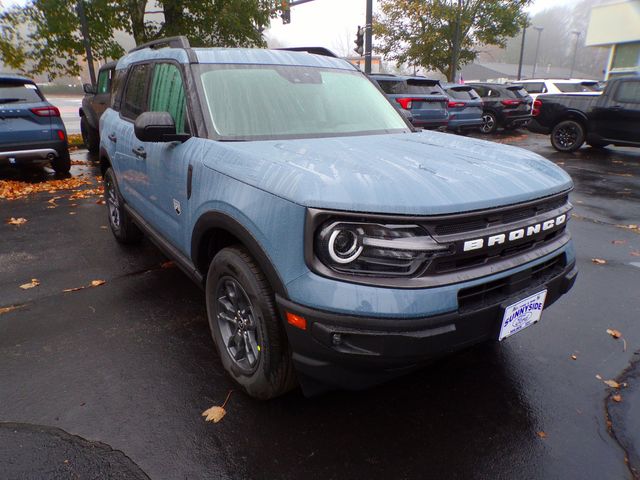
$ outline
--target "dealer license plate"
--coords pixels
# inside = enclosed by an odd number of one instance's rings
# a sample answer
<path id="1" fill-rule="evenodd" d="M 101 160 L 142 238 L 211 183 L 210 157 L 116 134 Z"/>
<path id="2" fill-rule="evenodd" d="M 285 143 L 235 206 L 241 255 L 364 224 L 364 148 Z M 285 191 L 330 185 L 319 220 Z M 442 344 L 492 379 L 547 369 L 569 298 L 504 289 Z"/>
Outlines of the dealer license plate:
<path id="1" fill-rule="evenodd" d="M 498 340 L 500 341 L 518 332 L 540 320 L 545 301 L 547 289 L 537 293 L 506 307 L 502 322 Z"/>

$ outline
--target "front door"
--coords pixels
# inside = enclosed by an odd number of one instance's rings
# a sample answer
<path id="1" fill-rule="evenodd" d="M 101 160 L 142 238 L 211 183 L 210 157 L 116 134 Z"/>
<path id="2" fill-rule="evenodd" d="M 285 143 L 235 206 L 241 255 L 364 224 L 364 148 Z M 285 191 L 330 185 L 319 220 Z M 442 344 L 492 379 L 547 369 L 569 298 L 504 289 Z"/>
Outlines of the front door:
<path id="1" fill-rule="evenodd" d="M 194 147 L 197 143 L 196 139 L 191 139 L 185 142 L 143 143 L 147 155 L 146 164 L 150 188 L 147 200 L 154 219 L 154 225 L 164 237 L 184 253 L 188 253 L 186 225 L 190 214 L 187 187 L 189 169 L 199 154 L 199 149 Z M 180 134 L 191 133 L 189 116 L 182 73 L 180 67 L 173 63 L 157 63 L 154 67 L 152 75 L 148 111 L 170 113 L 176 125 L 176 132 Z"/>

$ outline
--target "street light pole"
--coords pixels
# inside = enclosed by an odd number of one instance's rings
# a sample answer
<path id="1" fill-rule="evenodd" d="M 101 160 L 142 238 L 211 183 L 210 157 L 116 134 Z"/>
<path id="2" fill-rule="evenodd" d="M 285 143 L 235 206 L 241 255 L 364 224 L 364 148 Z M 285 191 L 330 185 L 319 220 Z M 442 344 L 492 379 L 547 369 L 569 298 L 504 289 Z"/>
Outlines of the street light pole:
<path id="1" fill-rule="evenodd" d="M 526 26 L 527 25 L 523 26 L 522 35 L 521 47 L 519 59 L 518 71 L 517 76 L 517 80 L 521 80 L 522 67 L 523 63 L 523 58 L 525 42 L 526 28 L 527 30 Z"/>
<path id="2" fill-rule="evenodd" d="M 576 40 L 574 48 L 574 52 L 571 69 L 570 73 L 569 78 L 572 78 L 575 66 L 577 51 L 579 40 L 581 33 L 580 31 L 572 31 L 571 33 L 575 35 L 576 35 Z"/>
<path id="3" fill-rule="evenodd" d="M 463 6 L 463 0 L 458 0 L 458 8 L 456 16 L 456 22 L 454 36 L 454 40 L 452 56 L 452 60 L 451 77 L 450 81 L 455 83 L 458 74 L 457 70 L 457 66 L 459 62 L 459 55 L 461 48 L 461 13 Z"/>
<path id="4" fill-rule="evenodd" d="M 366 0 L 366 15 L 365 38 L 365 74 L 371 74 L 372 64 L 372 20 L 373 0 Z"/>
<path id="5" fill-rule="evenodd" d="M 539 50 L 541 35 L 542 32 L 544 28 L 542 27 L 533 27 L 534 29 L 538 31 L 538 35 L 535 53 L 534 60 L 532 76 L 532 78 L 535 78 L 536 67 L 537 65 L 537 61 Z"/>

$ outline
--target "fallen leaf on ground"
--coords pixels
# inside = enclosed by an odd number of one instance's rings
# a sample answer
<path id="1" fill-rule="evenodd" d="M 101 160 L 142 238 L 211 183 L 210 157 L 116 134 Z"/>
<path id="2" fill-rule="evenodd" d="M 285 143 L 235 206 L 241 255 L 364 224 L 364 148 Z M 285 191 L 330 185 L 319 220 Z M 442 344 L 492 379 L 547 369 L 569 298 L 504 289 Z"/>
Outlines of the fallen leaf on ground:
<path id="1" fill-rule="evenodd" d="M 225 416 L 226 412 L 224 408 L 218 406 L 214 406 L 202 412 L 202 416 L 204 416 L 206 421 L 212 421 L 215 423 L 217 423 Z"/>
<path id="2" fill-rule="evenodd" d="M 206 421 L 212 421 L 217 424 L 226 414 L 225 407 L 233 391 L 234 390 L 230 390 L 227 395 L 224 402 L 223 402 L 222 406 L 214 406 L 204 411 L 202 414 Z"/>
<path id="3" fill-rule="evenodd" d="M 613 240 L 611 243 L 615 245 L 622 245 L 627 243 L 627 241 L 625 240 Z"/>
<path id="4" fill-rule="evenodd" d="M 607 262 L 607 261 L 603 259 L 597 258 L 592 258 L 592 262 L 596 264 L 601 264 L 599 265 L 606 264 Z"/>
<path id="5" fill-rule="evenodd" d="M 11 217 L 10 219 L 5 222 L 10 225 L 15 225 L 19 226 L 24 224 L 27 223 L 28 220 L 22 217 L 18 217 L 18 218 Z"/>
<path id="6" fill-rule="evenodd" d="M 43 182 L 33 183 L 19 181 L 5 180 L 0 180 L 0 199 L 13 200 L 37 193 L 44 192 L 55 193 L 61 190 L 70 190 L 79 188 L 79 187 L 93 184 L 88 179 L 76 177 L 72 177 L 67 179 L 53 180 Z"/>
<path id="7" fill-rule="evenodd" d="M 101 229 L 108 229 L 108 227 L 104 225 L 100 226 Z"/>
<path id="8" fill-rule="evenodd" d="M 80 287 L 78 287 L 65 289 L 64 288 L 63 292 L 72 292 L 81 290 L 87 288 L 84 286 Z"/>
<path id="9" fill-rule="evenodd" d="M 13 306 L 1 307 L 0 308 L 0 315 L 23 307 L 25 305 L 11 305 Z"/>
<path id="10" fill-rule="evenodd" d="M 537 435 L 541 438 L 546 438 L 547 436 L 547 435 L 544 431 L 541 431 L 537 432 Z"/>
<path id="11" fill-rule="evenodd" d="M 175 267 L 175 263 L 174 262 L 169 260 L 170 261 L 166 261 L 161 264 L 161 268 L 164 269 L 174 268 Z"/>
<path id="12" fill-rule="evenodd" d="M 94 287 L 100 286 L 106 283 L 106 281 L 104 280 L 95 280 L 91 281 L 91 286 Z"/>
<path id="13" fill-rule="evenodd" d="M 106 204 L 105 200 L 99 199 L 101 200 L 97 200 L 96 203 L 97 204 L 101 205 L 105 205 Z"/>
<path id="14" fill-rule="evenodd" d="M 598 374 L 595 375 L 595 376 L 598 380 L 602 380 L 602 377 Z"/>
<path id="15" fill-rule="evenodd" d="M 622 400 L 622 398 L 620 394 L 616 394 L 618 395 L 614 395 L 611 397 L 613 401 L 617 402 L 621 402 Z"/>
<path id="16" fill-rule="evenodd" d="M 19 288 L 24 289 L 24 290 L 33 288 L 39 285 L 40 283 L 37 279 L 33 278 L 29 283 L 22 284 Z"/>
<path id="17" fill-rule="evenodd" d="M 577 360 L 577 356 L 574 354 L 569 357 L 573 360 Z"/>
<path id="18" fill-rule="evenodd" d="M 635 251 L 631 251 L 630 254 L 631 255 L 636 257 L 640 257 L 640 251 L 639 251 L 633 250 Z"/>
<path id="19" fill-rule="evenodd" d="M 620 338 L 623 335 L 618 330 L 612 329 L 607 329 L 606 332 L 611 336 L 616 339 Z"/>
<path id="20" fill-rule="evenodd" d="M 76 215 L 76 212 L 69 212 L 69 215 Z"/>
<path id="21" fill-rule="evenodd" d="M 613 388 L 619 389 L 621 386 L 619 383 L 614 380 L 605 380 L 604 383 L 610 387 Z"/>

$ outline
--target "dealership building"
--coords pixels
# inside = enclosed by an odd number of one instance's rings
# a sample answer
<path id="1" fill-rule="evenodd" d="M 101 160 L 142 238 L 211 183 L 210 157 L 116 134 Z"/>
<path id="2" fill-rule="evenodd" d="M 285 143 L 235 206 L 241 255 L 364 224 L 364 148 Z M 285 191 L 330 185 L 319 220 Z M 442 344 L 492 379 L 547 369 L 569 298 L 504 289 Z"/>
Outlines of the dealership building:
<path id="1" fill-rule="evenodd" d="M 605 79 L 636 73 L 640 74 L 640 0 L 623 0 L 592 7 L 585 43 L 587 46 L 608 47 L 610 50 L 608 63 L 605 72 Z"/>

